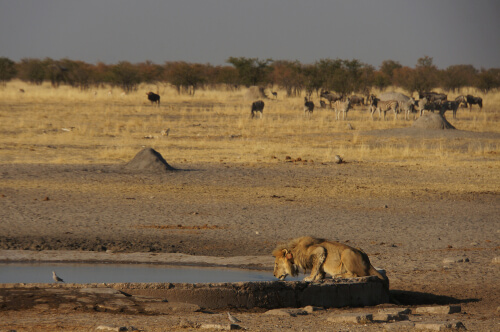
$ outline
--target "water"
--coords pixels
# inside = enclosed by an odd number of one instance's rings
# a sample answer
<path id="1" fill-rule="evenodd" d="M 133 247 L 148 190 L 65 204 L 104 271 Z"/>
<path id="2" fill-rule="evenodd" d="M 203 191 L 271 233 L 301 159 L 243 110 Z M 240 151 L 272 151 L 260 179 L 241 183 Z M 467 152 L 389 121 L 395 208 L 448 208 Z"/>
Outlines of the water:
<path id="1" fill-rule="evenodd" d="M 221 268 L 175 267 L 145 264 L 94 264 L 60 263 L 0 263 L 0 283 L 53 283 L 52 270 L 67 283 L 113 283 L 136 282 L 145 283 L 160 282 L 183 283 L 205 283 L 228 282 L 259 281 L 277 281 L 271 271 L 258 271 L 237 269 Z M 300 280 L 303 276 L 299 278 L 287 277 L 287 280 Z"/>

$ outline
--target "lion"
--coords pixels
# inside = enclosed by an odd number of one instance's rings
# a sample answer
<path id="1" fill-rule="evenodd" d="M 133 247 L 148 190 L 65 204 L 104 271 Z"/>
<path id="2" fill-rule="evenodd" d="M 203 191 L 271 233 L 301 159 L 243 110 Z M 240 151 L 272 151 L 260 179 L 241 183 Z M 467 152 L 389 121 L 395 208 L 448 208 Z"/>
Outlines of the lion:
<path id="1" fill-rule="evenodd" d="M 291 240 L 289 243 L 277 247 L 272 254 L 275 258 L 274 276 L 283 281 L 288 275 L 297 276 L 300 268 L 306 270 L 311 269 L 310 275 L 304 278 L 304 281 L 319 281 L 325 278 L 325 272 L 333 277 L 354 278 L 352 277 L 376 276 L 382 280 L 388 289 L 389 285 L 388 278 L 380 273 L 372 266 L 366 253 L 359 249 L 354 248 L 347 245 L 322 239 L 306 236 Z"/>

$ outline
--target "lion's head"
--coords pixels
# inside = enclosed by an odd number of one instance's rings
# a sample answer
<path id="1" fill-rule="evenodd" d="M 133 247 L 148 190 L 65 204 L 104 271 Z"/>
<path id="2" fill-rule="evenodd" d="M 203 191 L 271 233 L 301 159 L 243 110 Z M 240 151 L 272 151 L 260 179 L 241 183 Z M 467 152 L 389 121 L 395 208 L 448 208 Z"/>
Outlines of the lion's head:
<path id="1" fill-rule="evenodd" d="M 273 251 L 273 256 L 275 256 L 274 275 L 276 277 L 280 280 L 284 280 L 287 275 L 296 276 L 298 275 L 298 267 L 294 264 L 293 255 L 288 249 L 284 248 L 278 248 Z"/>

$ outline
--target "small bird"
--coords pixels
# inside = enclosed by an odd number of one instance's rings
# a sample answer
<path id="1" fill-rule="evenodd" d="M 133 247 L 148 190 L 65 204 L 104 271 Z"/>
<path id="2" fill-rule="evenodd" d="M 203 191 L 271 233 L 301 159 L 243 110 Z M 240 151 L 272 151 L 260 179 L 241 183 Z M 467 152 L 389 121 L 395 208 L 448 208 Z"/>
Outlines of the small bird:
<path id="1" fill-rule="evenodd" d="M 53 270 L 52 272 L 52 276 L 54 281 L 57 282 L 63 282 L 64 284 L 64 280 L 58 276 L 56 274 Z"/>
<path id="2" fill-rule="evenodd" d="M 232 315 L 231 316 L 230 312 L 227 312 L 227 315 L 229 319 L 232 323 L 238 323 L 241 321 L 239 320 Z"/>

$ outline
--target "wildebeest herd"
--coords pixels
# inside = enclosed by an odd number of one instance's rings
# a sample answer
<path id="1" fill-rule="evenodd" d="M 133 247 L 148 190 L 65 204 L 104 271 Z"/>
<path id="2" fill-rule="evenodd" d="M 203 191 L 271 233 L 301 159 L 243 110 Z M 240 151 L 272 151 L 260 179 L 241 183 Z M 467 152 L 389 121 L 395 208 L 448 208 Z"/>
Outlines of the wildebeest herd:
<path id="1" fill-rule="evenodd" d="M 456 118 L 457 111 L 460 106 L 467 108 L 471 111 L 473 105 L 478 105 L 481 110 L 483 106 L 482 98 L 469 95 L 461 95 L 452 100 L 448 100 L 447 95 L 442 93 L 432 92 L 420 92 L 418 101 L 401 93 L 395 92 L 389 92 L 383 93 L 378 96 L 369 93 L 365 98 L 356 95 L 346 96 L 338 93 L 326 91 L 321 91 L 320 96 L 320 107 L 326 109 L 327 105 L 335 112 L 337 121 L 341 112 L 344 120 L 347 120 L 348 111 L 355 105 L 363 106 L 368 105 L 368 110 L 373 120 L 373 114 L 378 111 L 380 119 L 383 113 L 384 121 L 388 112 L 393 112 L 396 120 L 399 113 L 405 113 L 405 120 L 409 119 L 411 113 L 419 113 L 421 117 L 426 110 L 433 112 L 437 111 L 443 116 L 447 110 L 453 111 L 453 118 Z M 260 113 L 260 118 L 262 118 L 265 104 L 261 99 L 252 103 L 251 108 L 251 119 Z M 310 95 L 304 98 L 304 113 L 310 117 L 313 113 L 315 106 Z M 153 104 L 160 105 L 160 95 L 152 92 L 147 92 L 148 100 Z M 277 99 L 277 92 L 272 92 L 273 96 Z"/>

